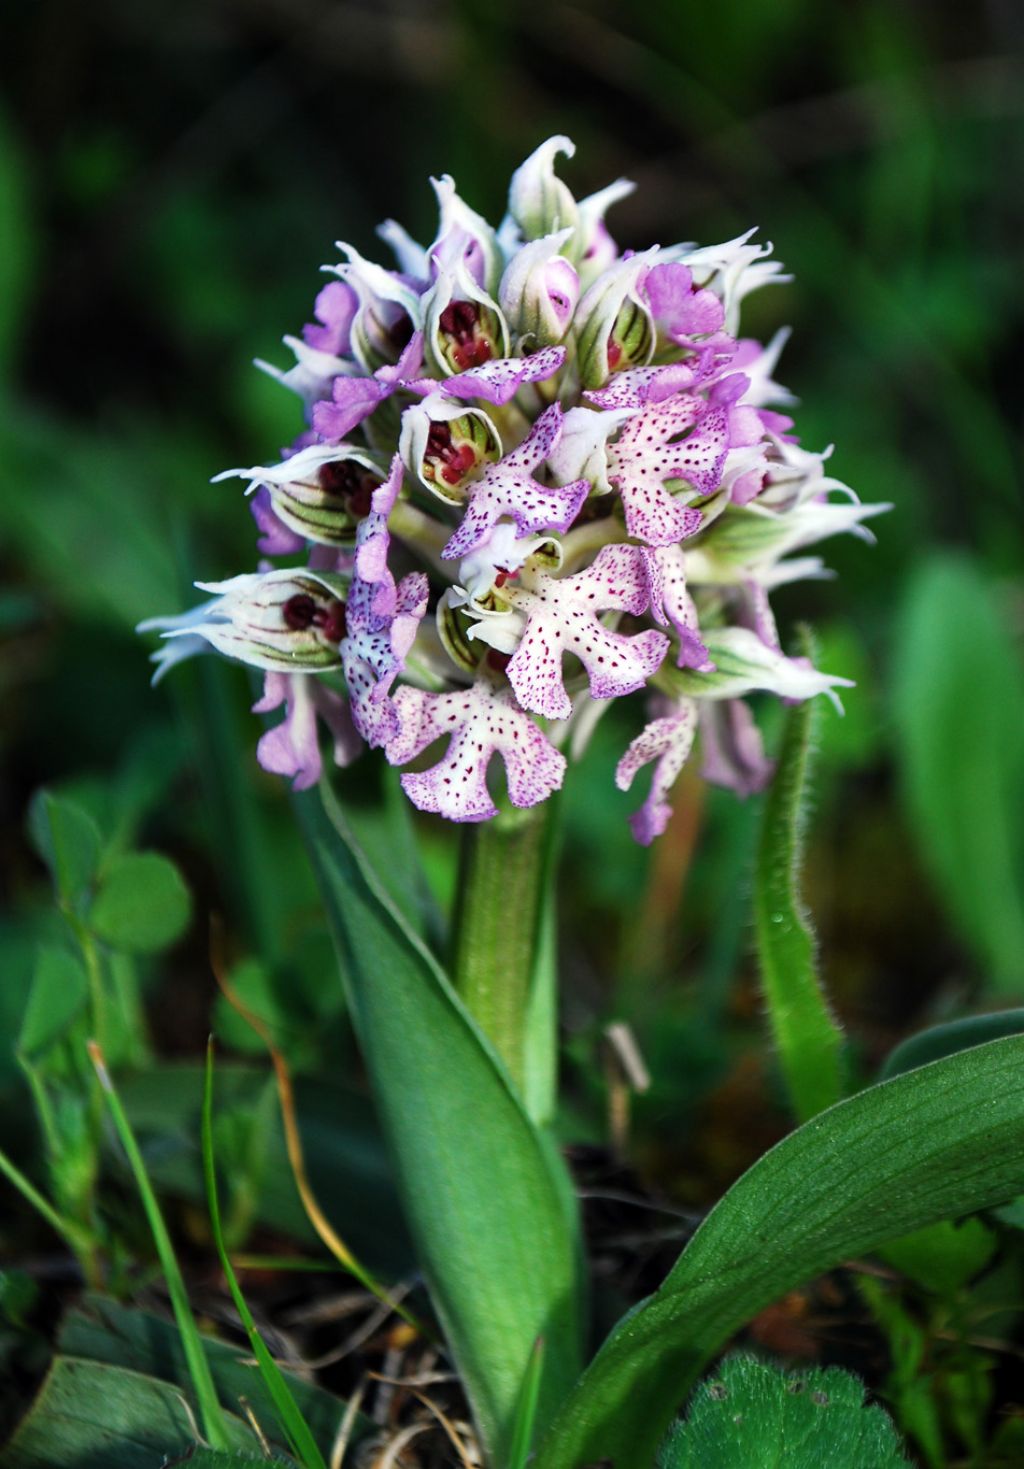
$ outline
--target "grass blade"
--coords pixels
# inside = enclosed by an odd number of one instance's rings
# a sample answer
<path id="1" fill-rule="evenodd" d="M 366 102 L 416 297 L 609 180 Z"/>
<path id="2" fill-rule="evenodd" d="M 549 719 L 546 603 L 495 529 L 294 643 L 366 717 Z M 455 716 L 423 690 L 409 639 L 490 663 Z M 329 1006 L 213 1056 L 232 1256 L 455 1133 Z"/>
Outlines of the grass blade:
<path id="1" fill-rule="evenodd" d="M 167 1228 L 146 1171 L 146 1167 L 133 1132 L 106 1067 L 101 1048 L 94 1042 L 89 1042 L 88 1050 L 116 1130 L 126 1155 L 140 1196 L 164 1275 L 198 1405 L 204 1434 L 212 1447 L 227 1449 L 231 1444 L 209 1366 L 191 1308 L 186 1288 Z"/>
<path id="2" fill-rule="evenodd" d="M 203 1106 L 202 1152 L 212 1230 L 222 1269 L 236 1308 L 247 1334 L 263 1381 L 274 1403 L 281 1427 L 304 1469 L 326 1469 L 326 1465 L 310 1429 L 302 1415 L 282 1374 L 260 1335 L 237 1280 L 224 1242 L 217 1189 L 213 1141 L 213 1040 L 208 1043 L 206 1077 Z"/>

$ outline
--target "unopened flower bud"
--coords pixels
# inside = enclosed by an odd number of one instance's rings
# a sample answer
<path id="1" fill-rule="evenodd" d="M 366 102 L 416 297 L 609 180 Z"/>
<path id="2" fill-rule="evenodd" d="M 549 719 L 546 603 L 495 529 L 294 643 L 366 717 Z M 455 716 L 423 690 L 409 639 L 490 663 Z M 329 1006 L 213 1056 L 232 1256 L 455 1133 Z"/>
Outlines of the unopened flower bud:
<path id="1" fill-rule="evenodd" d="M 517 342 L 531 349 L 558 343 L 562 340 L 572 320 L 580 292 L 579 278 L 573 266 L 560 251 L 573 232 L 567 229 L 533 242 L 521 248 L 512 259 L 502 278 L 499 293 L 500 305 Z"/>
<path id="2" fill-rule="evenodd" d="M 554 172 L 555 160 L 560 153 L 571 158 L 575 152 L 575 145 L 565 136 L 554 136 L 539 146 L 512 176 L 508 201 L 509 213 L 518 225 L 525 239 L 530 241 L 563 229 L 576 227 L 578 216 L 578 207 L 572 193 Z"/>
<path id="3" fill-rule="evenodd" d="M 431 258 L 439 257 L 445 263 L 460 259 L 477 285 L 487 292 L 496 290 L 501 271 L 501 256 L 493 228 L 458 196 L 452 176 L 445 175 L 431 180 L 439 205 L 440 217 L 437 237 L 429 252 Z"/>

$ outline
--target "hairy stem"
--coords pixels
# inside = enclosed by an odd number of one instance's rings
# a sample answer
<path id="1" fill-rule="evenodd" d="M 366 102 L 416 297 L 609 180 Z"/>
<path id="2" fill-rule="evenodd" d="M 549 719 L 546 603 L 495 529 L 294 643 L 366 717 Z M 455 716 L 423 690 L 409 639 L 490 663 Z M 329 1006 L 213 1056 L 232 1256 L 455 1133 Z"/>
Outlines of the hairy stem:
<path id="1" fill-rule="evenodd" d="M 544 893 L 546 818 L 541 807 L 522 812 L 503 812 L 492 820 L 464 830 L 457 904 L 453 934 L 453 978 L 467 1006 L 500 1055 L 517 1086 L 522 1089 L 526 1073 L 526 1033 L 531 984 L 538 953 Z"/>

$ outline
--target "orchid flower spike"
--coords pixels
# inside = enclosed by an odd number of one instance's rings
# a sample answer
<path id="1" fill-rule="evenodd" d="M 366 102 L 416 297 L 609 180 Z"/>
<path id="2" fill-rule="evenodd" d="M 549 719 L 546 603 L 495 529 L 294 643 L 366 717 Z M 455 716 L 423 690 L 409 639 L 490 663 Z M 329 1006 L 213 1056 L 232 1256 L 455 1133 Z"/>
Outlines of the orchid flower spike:
<path id="1" fill-rule="evenodd" d="M 243 481 L 257 528 L 258 569 L 202 588 L 210 597 L 184 616 L 151 618 L 139 630 L 161 633 L 155 679 L 191 654 L 214 651 L 265 673 L 256 713 L 285 712 L 258 740 L 259 763 L 304 790 L 323 776 L 322 733 L 338 766 L 370 749 L 404 771 L 401 785 L 416 807 L 460 823 L 491 820 L 503 794 L 513 806 L 535 806 L 559 788 L 600 710 L 616 699 L 642 700 L 646 710 L 614 773 L 620 789 L 644 782 L 647 793 L 630 823 L 638 842 L 651 843 L 671 819 L 671 786 L 696 749 L 703 777 L 748 796 L 773 774 L 750 698 L 833 699 L 849 681 L 785 654 L 769 601 L 774 587 L 825 572 L 809 548 L 840 532 L 871 539 L 866 522 L 888 506 L 865 505 L 793 431 L 793 395 L 774 378 L 787 330 L 762 343 L 740 332 L 742 305 L 751 291 L 788 279 L 754 230 L 718 245 L 619 250 L 604 217 L 633 187 L 621 179 L 578 201 L 560 174 L 576 150 L 567 137 L 544 140 L 512 175 L 505 219 L 495 228 L 462 199 L 448 174 L 432 180 L 440 218 L 432 242 L 421 246 L 391 219 L 379 227 L 395 265 L 374 263 L 345 244 L 299 335 L 285 336 L 295 365 L 265 368 L 301 398 L 307 427 L 283 455 L 261 444 L 262 462 L 216 476 Z"/>

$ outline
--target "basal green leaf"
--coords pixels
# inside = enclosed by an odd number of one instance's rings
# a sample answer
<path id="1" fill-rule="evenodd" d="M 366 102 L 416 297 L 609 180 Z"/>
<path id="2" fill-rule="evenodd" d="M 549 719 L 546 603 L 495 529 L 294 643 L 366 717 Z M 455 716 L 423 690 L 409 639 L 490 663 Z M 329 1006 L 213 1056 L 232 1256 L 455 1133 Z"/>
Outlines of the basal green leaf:
<path id="1" fill-rule="evenodd" d="M 502 1067 L 434 959 L 405 922 L 351 834 L 327 787 L 322 792 L 331 820 L 314 792 L 296 802 L 327 906 L 353 1016 L 428 1286 L 470 1395 L 482 1436 L 493 1462 L 503 1463 L 536 1337 L 546 1341 L 537 1422 L 547 1421 L 575 1378 L 579 1360 L 576 1238 L 563 1175 L 543 1136 L 531 1124 Z"/>
<path id="2" fill-rule="evenodd" d="M 0 1454 L 0 1469 L 53 1469 L 57 1466 L 100 1466 L 105 1469 L 156 1469 L 169 1458 L 185 1455 L 196 1446 L 196 1419 L 181 1388 L 132 1371 L 66 1356 L 57 1357 L 30 1411 Z M 249 1425 L 226 1416 L 225 1428 L 230 1446 L 251 1456 L 259 1449 Z"/>
<path id="3" fill-rule="evenodd" d="M 842 1261 L 939 1220 L 955 1218 L 1003 1202 L 1024 1190 L 1024 1039 L 1012 1036 L 933 1063 L 866 1090 L 812 1119 L 762 1157 L 727 1193 L 698 1230 L 661 1288 L 616 1326 L 556 1420 L 538 1454 L 537 1469 L 565 1469 L 609 1457 L 618 1469 L 646 1469 L 681 1397 L 708 1359 L 738 1327 L 784 1293 Z"/>
<path id="4" fill-rule="evenodd" d="M 1016 991 L 1024 981 L 1024 851 L 1019 816 L 1024 799 L 1024 682 L 1020 660 L 986 577 L 968 561 L 950 558 L 927 561 L 910 582 L 893 672 L 896 724 L 903 787 L 922 857 L 955 925 L 998 985 Z"/>
<path id="5" fill-rule="evenodd" d="M 770 1023 L 790 1099 L 798 1120 L 806 1120 L 841 1098 L 841 1033 L 829 1009 L 817 976 L 815 936 L 800 897 L 806 787 L 816 701 L 807 700 L 788 711 L 775 779 L 767 795 L 756 865 L 754 892 L 758 955 Z M 813 659 L 812 647 L 804 651 Z"/>
<path id="6" fill-rule="evenodd" d="M 713 1377 L 700 1385 L 690 1403 L 685 1420 L 672 1430 L 659 1456 L 659 1469 L 800 1469 L 821 1469 L 821 1464 L 841 1464 L 843 1469 L 911 1469 L 895 1427 L 883 1408 L 864 1404 L 865 1388 L 860 1379 L 838 1368 L 786 1373 L 744 1354 L 728 1357 Z"/>
<path id="7" fill-rule="evenodd" d="M 889 1054 L 879 1072 L 879 1080 L 886 1080 L 928 1063 L 995 1039 L 1024 1033 L 1024 1009 L 1013 1009 L 991 1014 L 969 1017 L 935 1026 L 911 1036 L 895 1047 Z"/>
<path id="8" fill-rule="evenodd" d="M 32 1060 L 60 1041 L 84 1010 L 88 999 L 88 979 L 82 963 L 67 950 L 47 947 L 39 950 L 18 1043 L 18 1050 L 26 1060 Z"/>
<path id="9" fill-rule="evenodd" d="M 89 917 L 90 925 L 100 938 L 115 948 L 144 953 L 157 951 L 174 942 L 187 926 L 191 911 L 190 895 L 178 870 L 168 858 L 155 852 L 126 853 L 112 861 L 104 872 Z"/>
<path id="10" fill-rule="evenodd" d="M 149 1312 L 131 1308 L 97 1294 L 87 1293 L 62 1322 L 58 1342 L 61 1353 L 134 1370 L 186 1390 L 189 1384 L 189 1372 L 179 1333 L 173 1323 Z M 228 1412 L 241 1416 L 241 1398 L 248 1402 L 270 1444 L 282 1450 L 287 1446 L 278 1434 L 272 1401 L 246 1348 L 204 1336 L 201 1340 L 220 1403 Z M 293 1396 L 325 1455 L 329 1453 L 347 1404 L 315 1384 L 286 1371 L 285 1376 Z M 350 1441 L 353 1447 L 373 1425 L 359 1414 Z"/>
<path id="11" fill-rule="evenodd" d="M 65 902 L 72 902 L 79 897 L 93 878 L 100 857 L 101 839 L 99 831 L 91 817 L 77 805 L 44 789 L 36 793 L 29 807 L 28 826 L 34 848 L 49 868 L 59 895 Z"/>

